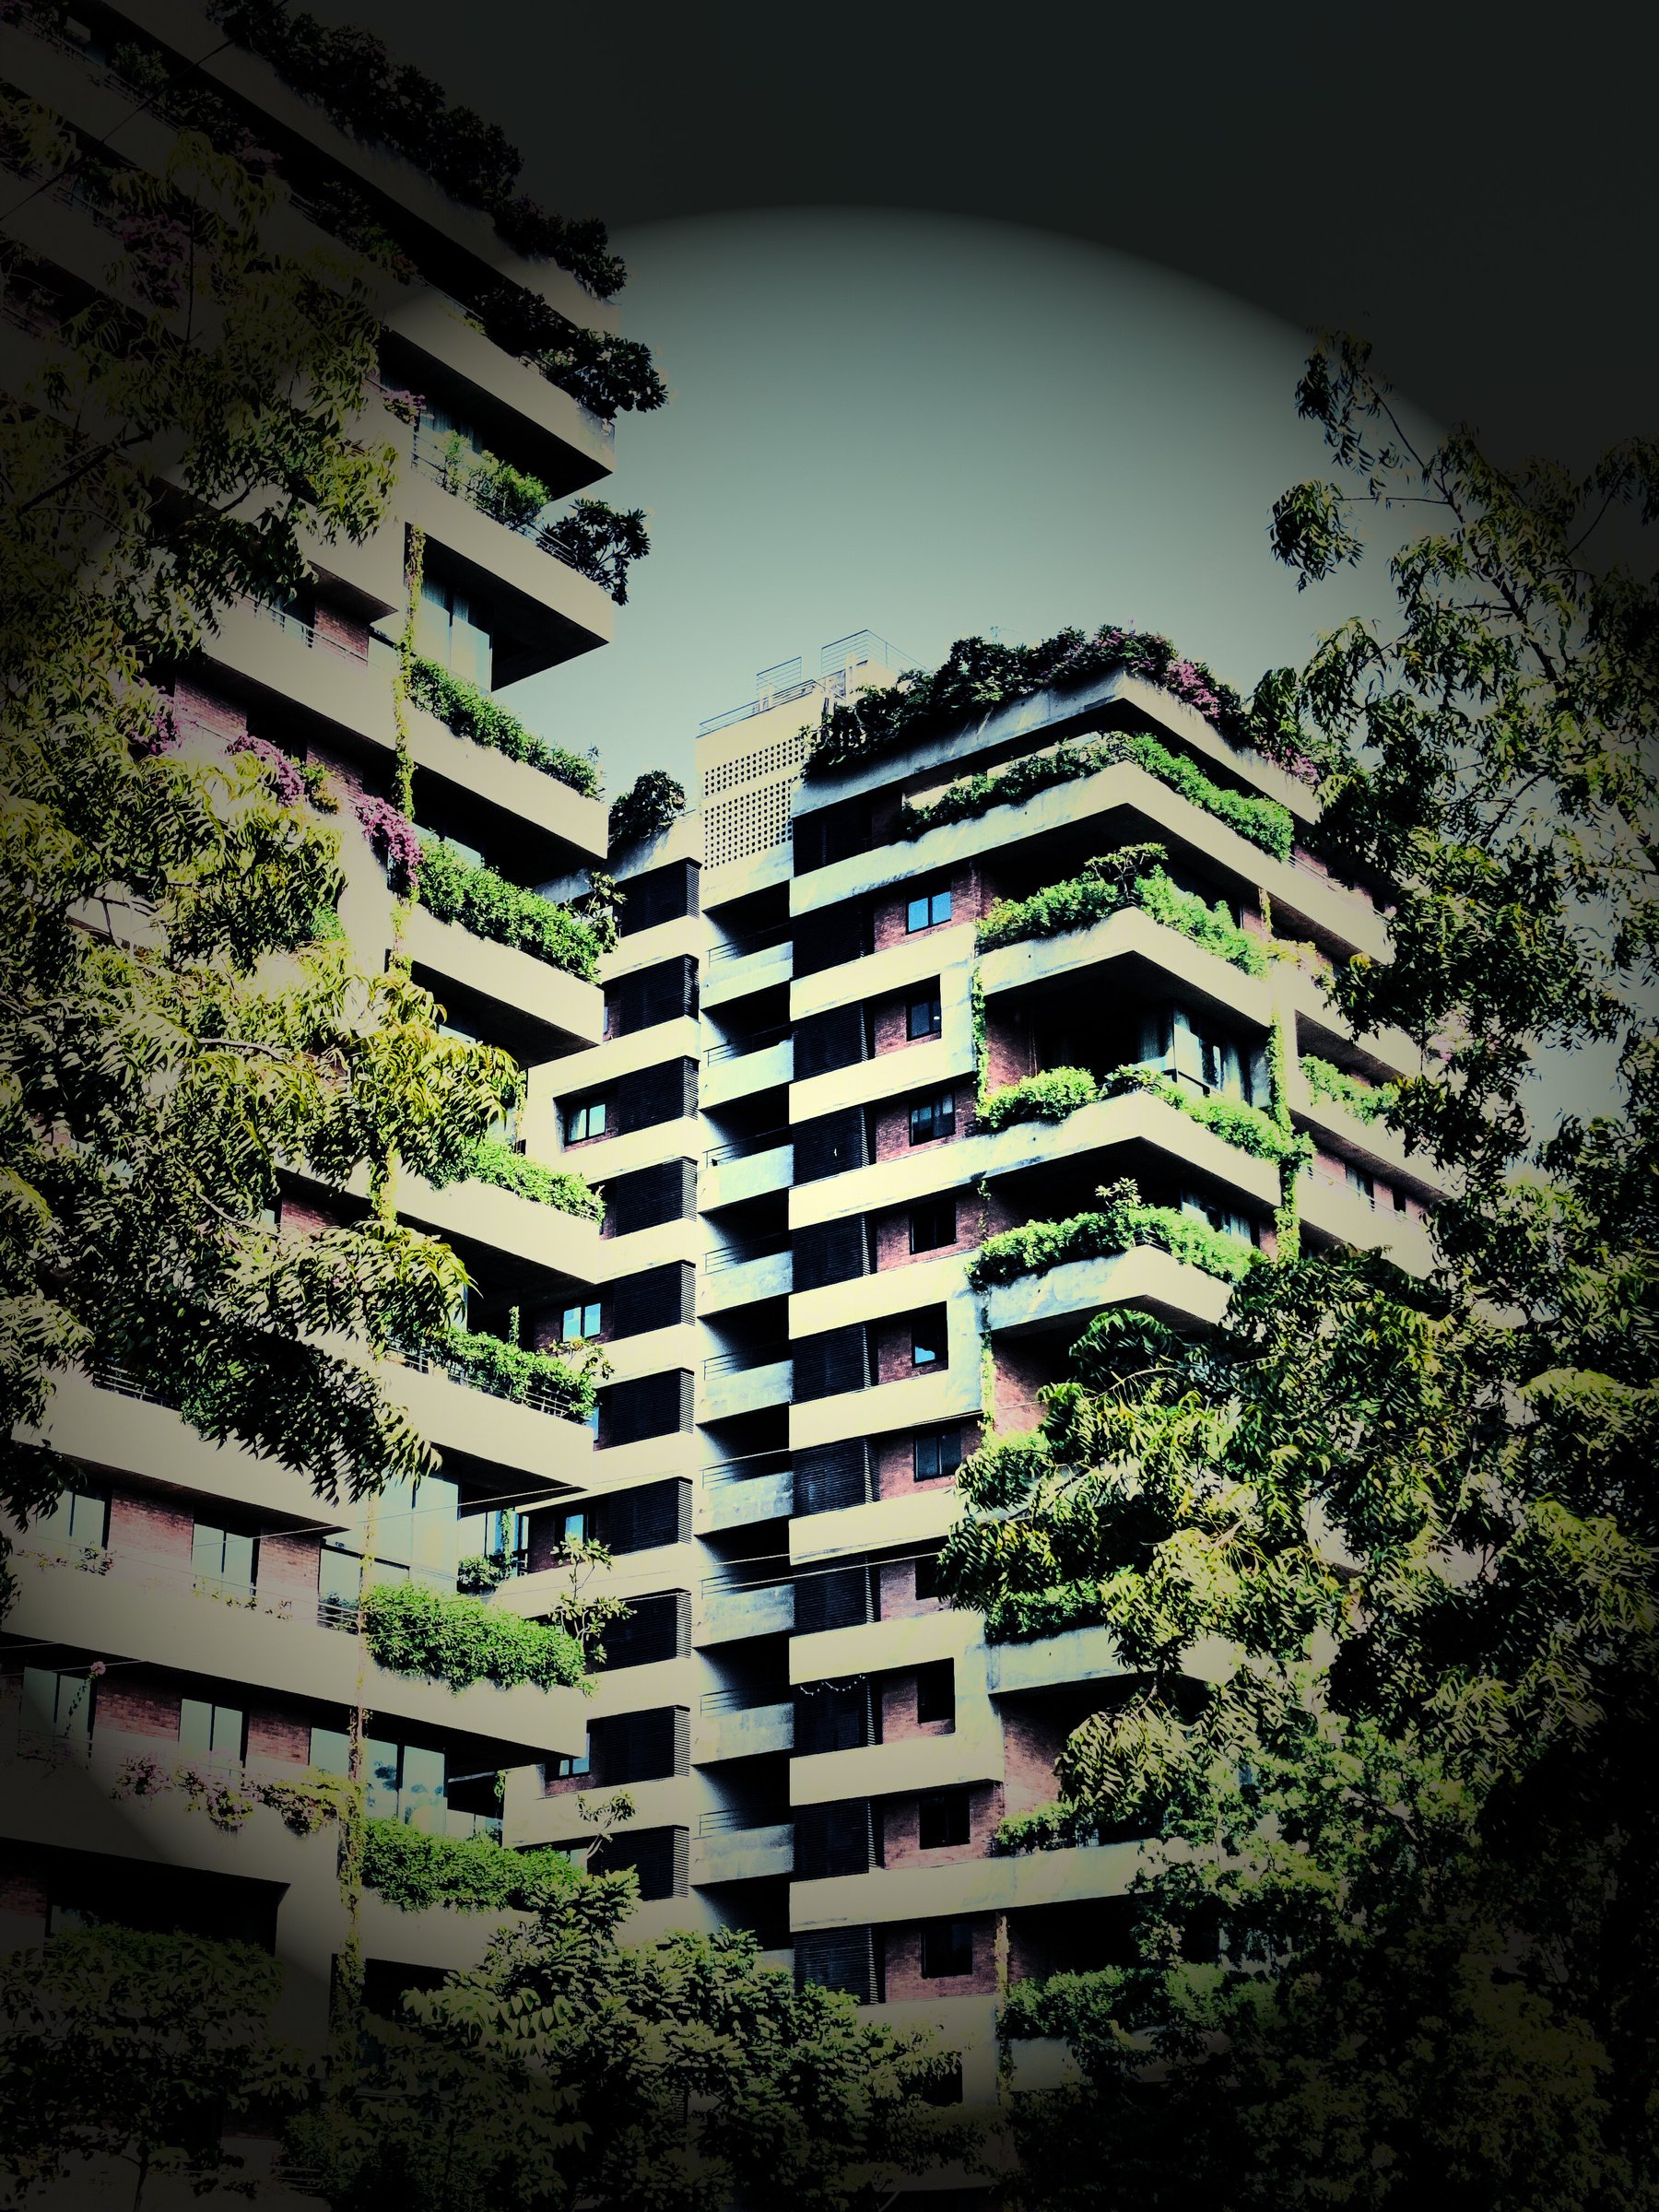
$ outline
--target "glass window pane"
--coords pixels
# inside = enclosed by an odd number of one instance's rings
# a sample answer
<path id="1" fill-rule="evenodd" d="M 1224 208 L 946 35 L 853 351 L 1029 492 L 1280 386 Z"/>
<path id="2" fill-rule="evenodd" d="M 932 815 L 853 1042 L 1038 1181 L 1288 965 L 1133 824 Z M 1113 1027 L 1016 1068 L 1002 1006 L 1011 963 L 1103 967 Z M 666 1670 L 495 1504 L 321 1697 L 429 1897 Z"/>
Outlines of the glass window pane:
<path id="1" fill-rule="evenodd" d="M 382 1739 L 369 1738 L 364 1747 L 365 1803 L 368 1815 L 374 1818 L 396 1818 L 398 1806 L 399 1746 Z"/>
<path id="2" fill-rule="evenodd" d="M 209 1701 L 186 1697 L 182 1699 L 179 1740 L 180 1749 L 187 1755 L 206 1755 L 213 1749 L 213 1719 L 215 1709 Z"/>
<path id="3" fill-rule="evenodd" d="M 413 1562 L 427 1572 L 443 1576 L 452 1575 L 458 1553 L 457 1484 L 452 1479 L 438 1477 L 422 1479 L 413 1497 Z"/>
<path id="4" fill-rule="evenodd" d="M 348 1770 L 348 1738 L 345 1731 L 316 1727 L 312 1727 L 309 1757 L 311 1766 L 324 1774 L 345 1777 Z"/>
<path id="5" fill-rule="evenodd" d="M 404 1749 L 399 1816 L 407 1821 L 422 1806 L 441 1803 L 445 1794 L 445 1756 L 443 1752 L 416 1746 L 405 1746 Z"/>
<path id="6" fill-rule="evenodd" d="M 930 900 L 924 897 L 911 900 L 907 906 L 907 931 L 913 932 L 928 927 Z"/>
<path id="7" fill-rule="evenodd" d="M 952 894 L 947 889 L 934 894 L 930 906 L 930 921 L 935 925 L 949 923 L 952 913 Z"/>
<path id="8" fill-rule="evenodd" d="M 199 1522 L 193 1529 L 193 1566 L 197 1573 L 218 1576 L 223 1574 L 225 1562 L 224 1552 L 225 1531 Z"/>

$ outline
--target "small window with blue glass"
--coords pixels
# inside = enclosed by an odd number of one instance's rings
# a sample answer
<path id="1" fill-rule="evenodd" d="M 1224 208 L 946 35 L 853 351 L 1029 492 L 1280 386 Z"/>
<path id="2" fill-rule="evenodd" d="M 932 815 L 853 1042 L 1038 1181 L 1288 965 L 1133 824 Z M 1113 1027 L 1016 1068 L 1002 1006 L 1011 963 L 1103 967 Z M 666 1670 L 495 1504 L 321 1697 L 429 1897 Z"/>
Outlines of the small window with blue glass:
<path id="1" fill-rule="evenodd" d="M 948 923 L 952 917 L 952 895 L 948 886 L 911 898 L 907 904 L 907 933 L 913 934 Z"/>

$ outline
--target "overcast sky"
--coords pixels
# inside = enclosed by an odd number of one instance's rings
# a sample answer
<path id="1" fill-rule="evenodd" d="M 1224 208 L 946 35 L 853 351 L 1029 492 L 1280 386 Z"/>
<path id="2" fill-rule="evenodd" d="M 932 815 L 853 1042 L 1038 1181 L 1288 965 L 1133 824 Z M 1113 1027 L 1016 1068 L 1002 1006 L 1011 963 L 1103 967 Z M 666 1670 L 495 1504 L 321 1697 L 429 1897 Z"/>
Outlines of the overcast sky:
<path id="1" fill-rule="evenodd" d="M 1128 621 L 1160 630 L 1247 690 L 1265 665 L 1304 657 L 1317 631 L 1349 613 L 1363 593 L 1353 578 L 1303 594 L 1269 554 L 1264 528 L 1275 495 L 1324 467 L 1323 442 L 1292 406 L 1307 337 L 1232 299 L 1142 262 L 1039 230 L 947 217 L 798 209 L 653 224 L 616 237 L 633 274 L 622 300 L 627 331 L 651 343 L 673 396 L 655 415 L 620 418 L 611 503 L 647 510 L 654 550 L 639 567 L 612 645 L 506 694 L 525 719 L 564 746 L 598 746 L 612 793 L 647 766 L 665 765 L 690 783 L 696 724 L 751 696 L 756 671 L 868 626 L 924 666 L 976 631 L 1030 642 L 1063 627 Z"/>

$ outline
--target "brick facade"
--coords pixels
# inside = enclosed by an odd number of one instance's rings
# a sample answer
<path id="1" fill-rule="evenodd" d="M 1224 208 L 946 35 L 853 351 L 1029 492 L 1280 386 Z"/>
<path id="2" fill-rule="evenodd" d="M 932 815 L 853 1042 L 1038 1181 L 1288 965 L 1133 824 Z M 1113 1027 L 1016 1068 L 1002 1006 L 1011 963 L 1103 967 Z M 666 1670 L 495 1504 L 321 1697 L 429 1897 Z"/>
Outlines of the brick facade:
<path id="1" fill-rule="evenodd" d="M 875 1324 L 875 1357 L 872 1362 L 875 1381 L 882 1383 L 899 1381 L 916 1375 L 940 1372 L 947 1362 L 942 1359 L 918 1367 L 913 1360 L 913 1316 L 900 1320 Z M 941 1329 L 943 1325 L 943 1313 L 941 1309 L 938 1314 Z"/>
<path id="2" fill-rule="evenodd" d="M 171 1500 L 140 1493 L 116 1491 L 111 1498 L 109 1547 L 112 1553 L 134 1553 L 188 1564 L 192 1556 L 194 1517 L 191 1509 Z"/>
<path id="3" fill-rule="evenodd" d="M 921 1797 L 889 1799 L 877 1808 L 882 1824 L 882 1865 L 888 1868 L 906 1865 L 947 1865 L 980 1859 L 987 1855 L 989 1841 L 1003 1815 L 1003 1792 L 997 1784 L 986 1783 L 968 1787 L 969 1836 L 967 1842 L 924 1849 L 920 1842 Z"/>
<path id="4" fill-rule="evenodd" d="M 292 1598 L 295 1618 L 301 1617 L 302 1607 L 315 1601 L 318 1593 L 322 1535 L 277 1533 L 261 1537 L 257 1558 L 258 1591 L 262 1600 Z"/>
<path id="5" fill-rule="evenodd" d="M 250 1760 L 263 1759 L 302 1766 L 310 1764 L 310 1724 L 304 1719 L 272 1708 L 255 1707 L 248 1712 L 247 1757 Z"/>
<path id="6" fill-rule="evenodd" d="M 880 1740 L 884 1743 L 924 1736 L 938 1736 L 955 1733 L 955 1719 L 923 1721 L 917 1718 L 918 1687 L 916 1670 L 909 1669 L 891 1672 L 880 1680 Z"/>
<path id="7" fill-rule="evenodd" d="M 955 1197 L 957 1234 L 953 1242 L 916 1253 L 911 1250 L 911 1223 L 912 1208 L 909 1206 L 877 1216 L 875 1224 L 876 1267 L 878 1271 L 974 1250 L 991 1231 L 987 1226 L 987 1202 L 974 1189 L 942 1194 L 945 1198 Z M 918 1200 L 917 1205 L 928 1205 L 931 1201 Z"/>
<path id="8" fill-rule="evenodd" d="M 994 1923 L 989 1914 L 971 1917 L 972 1969 L 966 1976 L 924 1977 L 922 1972 L 922 1932 L 919 1926 L 898 1926 L 883 1931 L 886 2001 L 889 2003 L 941 1999 L 994 1993 L 996 1987 Z"/>
<path id="9" fill-rule="evenodd" d="M 150 1737 L 178 1743 L 181 1721 L 181 1693 L 177 1688 L 135 1671 L 108 1672 L 96 1685 L 94 1716 L 95 1731 Z"/>
<path id="10" fill-rule="evenodd" d="M 911 1495 L 919 1490 L 934 1490 L 954 1487 L 954 1473 L 917 1481 L 914 1472 L 913 1432 L 906 1430 L 875 1440 L 872 1446 L 872 1472 L 875 1496 L 882 1498 Z M 959 1432 L 960 1455 L 965 1457 L 979 1446 L 980 1428 L 975 1421 L 942 1426 L 955 1426 Z"/>

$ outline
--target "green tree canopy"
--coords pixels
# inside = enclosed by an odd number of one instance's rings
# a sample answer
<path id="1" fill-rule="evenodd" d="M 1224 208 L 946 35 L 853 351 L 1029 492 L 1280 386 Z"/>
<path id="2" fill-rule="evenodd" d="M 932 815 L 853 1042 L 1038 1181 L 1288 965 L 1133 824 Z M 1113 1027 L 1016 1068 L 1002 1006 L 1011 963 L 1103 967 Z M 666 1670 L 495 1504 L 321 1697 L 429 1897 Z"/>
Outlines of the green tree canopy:
<path id="1" fill-rule="evenodd" d="M 1420 526 L 1392 561 L 1398 621 L 1344 623 L 1300 672 L 1276 671 L 1256 693 L 1257 741 L 1314 786 L 1324 806 L 1317 841 L 1337 874 L 1394 884 L 1393 959 L 1339 966 L 1329 989 L 1355 1030 L 1395 1022 L 1430 1055 L 1383 1117 L 1445 1176 L 1430 1277 L 1338 1249 L 1257 1265 L 1235 1287 L 1223 1325 L 1201 1339 L 1121 1310 L 1089 1326 L 1034 1439 L 998 1440 L 962 1470 L 970 1512 L 942 1562 L 955 1602 L 1042 1621 L 1097 1620 L 1111 1629 L 1124 1673 L 1112 1700 L 1066 1743 L 1053 1837 L 1103 1824 L 1145 1836 L 1130 1966 L 1017 1993 L 1008 2027 L 1070 2038 L 1085 2085 L 1028 2107 L 1020 2126 L 1040 2204 L 1405 2205 L 1453 2180 L 1466 2205 L 1609 2206 L 1652 2202 L 1659 2159 L 1651 2100 L 1659 1943 L 1645 1750 L 1654 1714 L 1659 1414 L 1654 1378 L 1659 1031 L 1654 1011 L 1659 597 L 1651 578 L 1594 559 L 1596 520 L 1617 507 L 1645 526 L 1659 513 L 1659 447 L 1633 441 L 1577 482 L 1547 465 L 1505 475 L 1463 433 L 1419 452 L 1358 344 L 1329 342 L 1310 361 L 1298 405 L 1324 426 L 1339 479 L 1295 488 L 1274 510 L 1275 547 L 1306 578 L 1359 556 L 1362 518 L 1400 500 Z M 1527 1085 L 1544 1050 L 1616 1055 L 1618 1095 L 1535 1133 Z M 1087 2171 L 1053 2155 L 1063 2124 L 1097 2145 Z M 1198 1647 L 1230 1654 L 1208 1688 Z"/>

